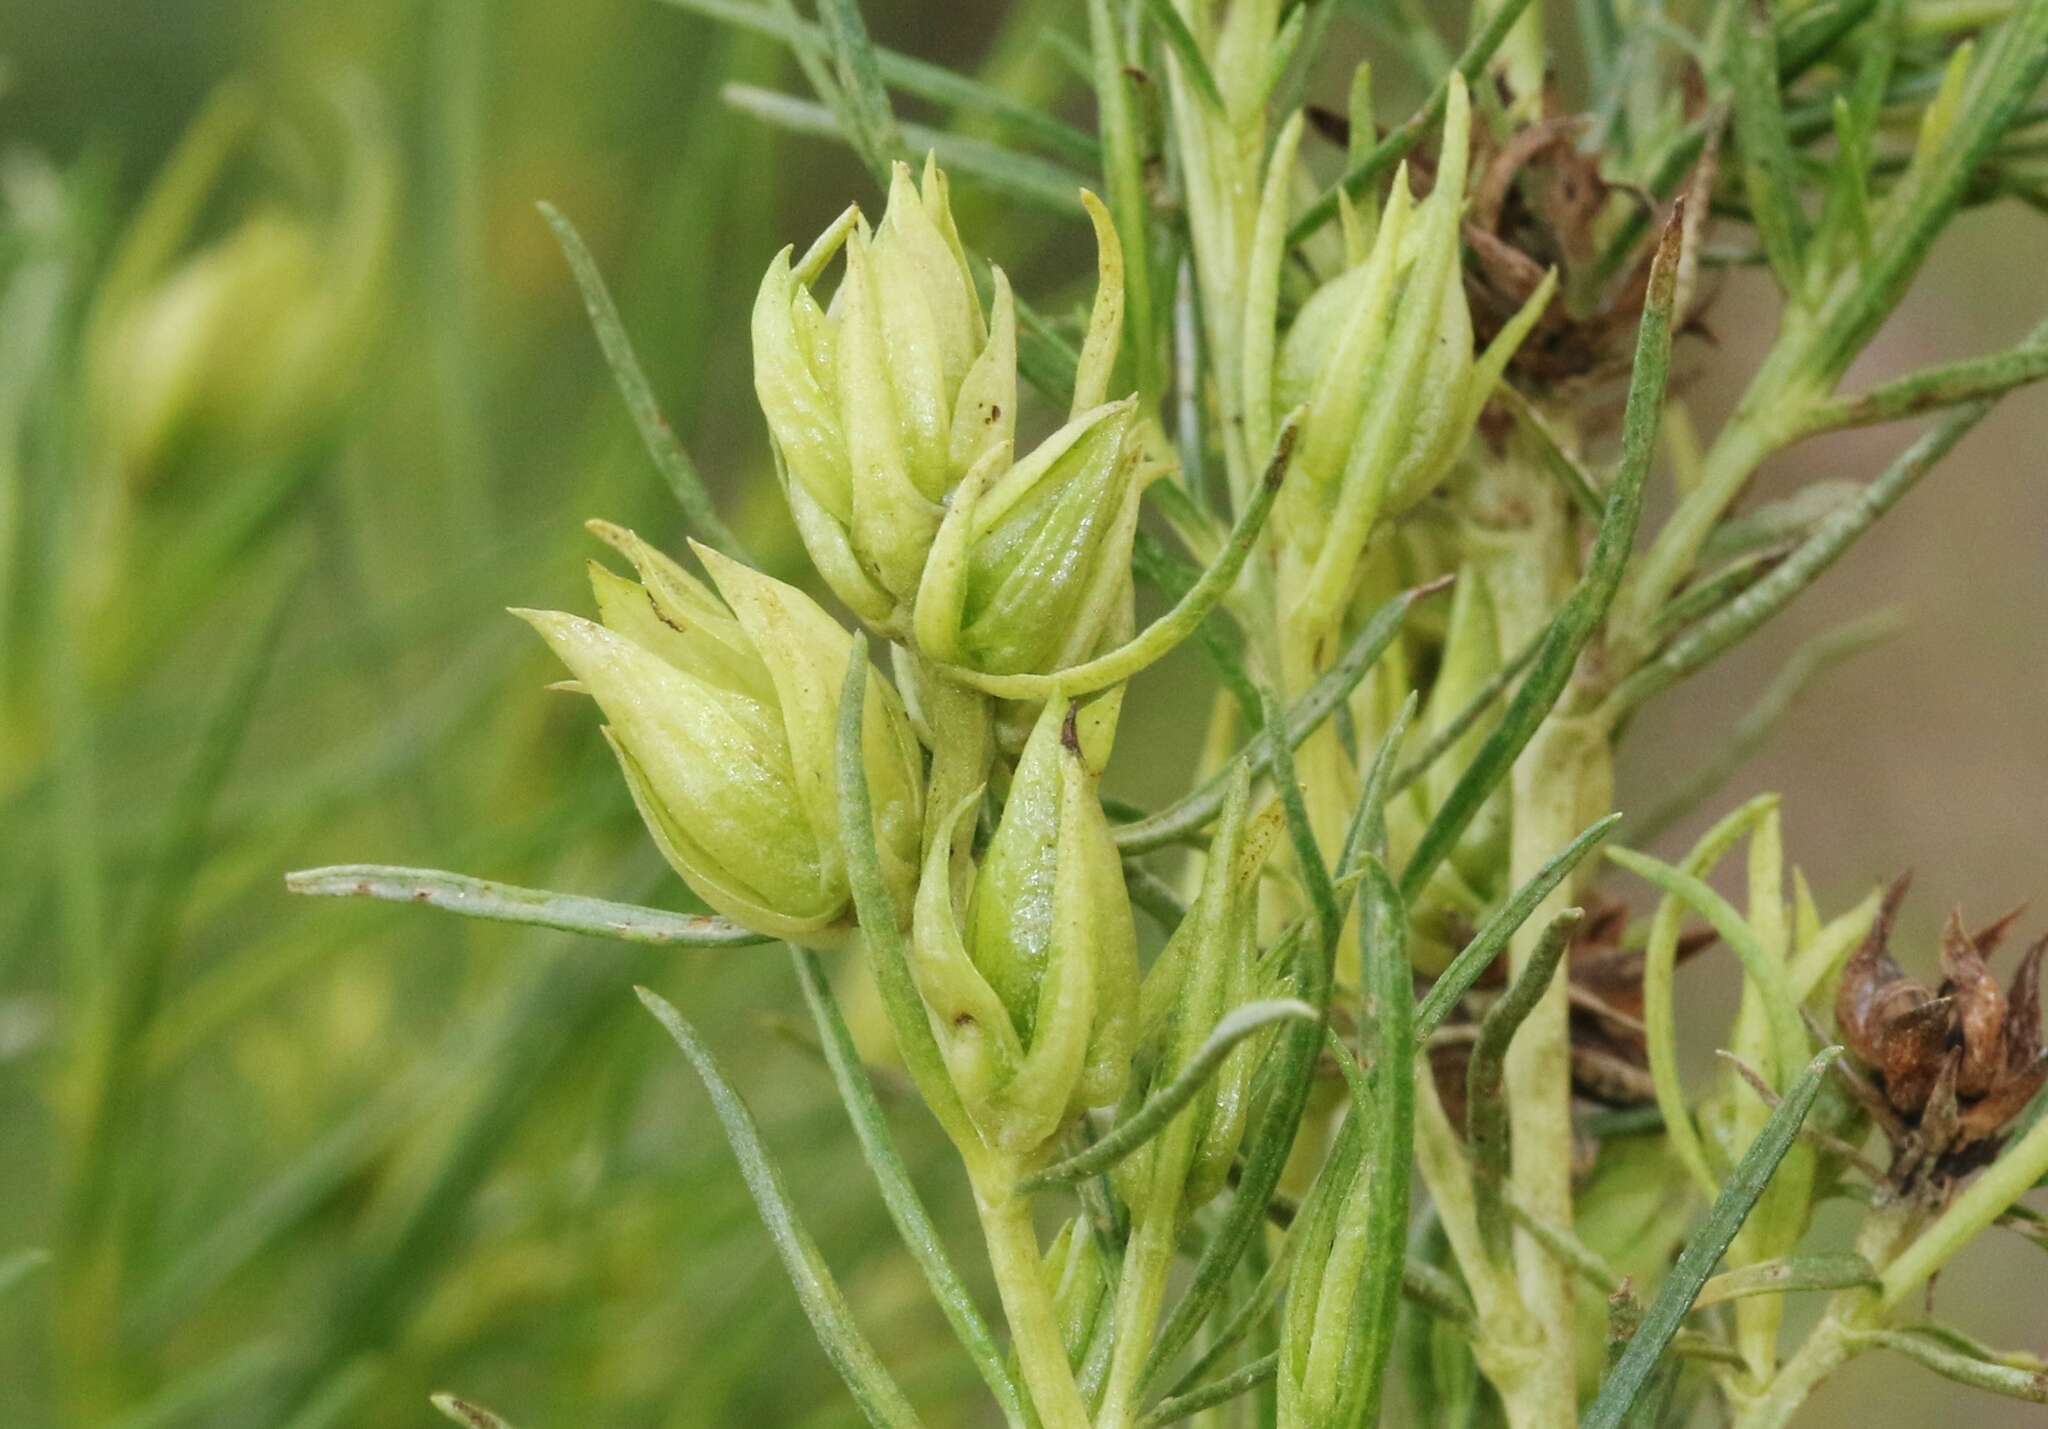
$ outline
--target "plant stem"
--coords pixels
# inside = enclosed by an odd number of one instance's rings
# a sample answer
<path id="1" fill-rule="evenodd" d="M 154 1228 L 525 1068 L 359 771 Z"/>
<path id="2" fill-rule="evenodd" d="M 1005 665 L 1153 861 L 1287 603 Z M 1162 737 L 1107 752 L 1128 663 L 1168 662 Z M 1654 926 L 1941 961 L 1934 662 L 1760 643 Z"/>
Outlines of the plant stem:
<path id="1" fill-rule="evenodd" d="M 1568 572 L 1574 541 L 1562 495 L 1528 454 L 1513 446 L 1475 494 L 1475 513 L 1499 521 L 1481 534 L 1485 574 L 1494 597 L 1503 652 L 1518 650 L 1544 627 Z M 1569 1009 L 1564 965 L 1527 1017 L 1506 1054 L 1512 1183 L 1520 1201 L 1539 1217 L 1565 1230 L 1572 1225 Z M 1512 816 L 1509 882 L 1517 886 L 1529 878 L 1591 820 L 1611 806 L 1612 758 L 1603 721 L 1568 714 L 1571 697 L 1545 722 L 1516 762 L 1511 776 Z M 1577 1414 L 1572 1274 L 1533 1237 L 1520 1230 L 1515 1237 L 1515 1261 L 1522 1302 L 1534 1310 L 1543 1347 L 1522 1383 L 1502 1390 L 1510 1422 L 1518 1429 L 1569 1429 Z M 1538 906 L 1509 946 L 1510 977 L 1517 977 L 1533 958 L 1545 927 L 1572 899 L 1572 879 L 1566 879 Z"/>
<path id="2" fill-rule="evenodd" d="M 1176 1251 L 1175 1229 L 1179 1202 L 1177 1195 L 1160 1197 L 1135 1218 L 1132 1235 L 1124 1253 L 1116 1295 L 1114 1349 L 1101 1408 L 1096 1420 L 1097 1429 L 1129 1429 L 1137 1410 L 1137 1399 Z M 1168 1160 L 1162 1145 L 1159 1159 Z"/>
<path id="3" fill-rule="evenodd" d="M 1801 1346 L 1753 1397 L 1736 1399 L 1732 1429 L 1780 1429 L 1789 1424 L 1816 1387 L 1862 1348 L 1857 1334 L 1880 1323 L 1885 1307 L 1877 1294 L 1860 1287 L 1841 1291 L 1832 1298 L 1826 1314 Z M 1896 1252 L 1919 1225 L 1922 1211 L 1916 1202 L 1894 1201 L 1875 1205 L 1858 1233 L 1856 1248 L 1872 1265 L 1883 1267 L 1901 1257 Z"/>
<path id="4" fill-rule="evenodd" d="M 977 1207 L 992 1268 L 1024 1382 L 1043 1429 L 1089 1429 L 1090 1419 L 1074 1378 L 1045 1275 L 1028 1199 L 1014 1195 L 1010 1189 L 1018 1178 L 1018 1168 L 1005 1162 L 981 1166 L 970 1163 Z"/>
<path id="5" fill-rule="evenodd" d="M 1831 1312 L 1776 1374 L 1758 1397 L 1749 1402 L 1734 1421 L 1734 1429 L 1780 1429 L 1789 1423 L 1815 1388 L 1855 1353 L 1848 1326 Z"/>
<path id="6" fill-rule="evenodd" d="M 1937 1221 L 1914 1240 L 1883 1272 L 1881 1299 L 1885 1310 L 1893 1309 L 1923 1286 L 1956 1252 L 1998 1218 L 2048 1172 L 2048 1118 L 2041 1119 L 1955 1199 Z"/>

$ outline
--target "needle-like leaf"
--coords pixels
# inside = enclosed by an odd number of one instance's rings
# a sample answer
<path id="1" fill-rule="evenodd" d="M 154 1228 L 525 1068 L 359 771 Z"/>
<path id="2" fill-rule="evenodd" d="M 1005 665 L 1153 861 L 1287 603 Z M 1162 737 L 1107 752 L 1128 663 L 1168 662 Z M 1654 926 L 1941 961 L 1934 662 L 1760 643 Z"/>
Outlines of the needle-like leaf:
<path id="1" fill-rule="evenodd" d="M 1107 1171 L 1164 1130 L 1175 1114 L 1198 1093 L 1238 1043 L 1277 1022 L 1293 1019 L 1315 1020 L 1316 1010 L 1295 999 L 1272 999 L 1242 1005 L 1223 1016 L 1192 1059 L 1169 1084 L 1151 1095 L 1138 1109 L 1082 1151 L 1029 1176 L 1017 1185 L 1018 1194 L 1031 1193 Z"/>
<path id="2" fill-rule="evenodd" d="M 877 1095 L 815 952 L 792 946 L 791 958 L 818 1031 L 819 1044 L 886 1206 L 910 1255 L 924 1275 L 943 1313 L 1013 1427 L 1027 1423 L 1023 1404 L 1000 1347 L 944 1246 L 902 1160 Z"/>
<path id="3" fill-rule="evenodd" d="M 680 913 L 556 891 L 529 888 L 437 870 L 364 864 L 323 867 L 286 874 L 285 885 L 290 892 L 313 897 L 356 897 L 434 908 L 469 918 L 530 925 L 632 943 L 680 947 L 734 947 L 758 945 L 774 941 L 714 915 Z"/>
<path id="4" fill-rule="evenodd" d="M 1684 206 L 1681 202 L 1665 228 L 1651 272 L 1623 424 L 1621 457 L 1583 576 L 1546 631 L 1543 645 L 1502 719 L 1440 807 L 1401 874 L 1403 897 L 1417 896 L 1566 690 L 1580 653 L 1603 620 L 1620 583 L 1641 514 L 1643 489 L 1652 459 L 1670 364 L 1672 311 L 1682 247 Z"/>
<path id="5" fill-rule="evenodd" d="M 1622 1429 L 1629 1411 L 1653 1375 L 1688 1311 L 1791 1147 L 1823 1083 L 1828 1067 L 1842 1050 L 1832 1046 L 1810 1060 L 1734 1170 L 1702 1225 L 1692 1234 L 1639 1327 L 1581 1419 L 1581 1429 Z"/>
<path id="6" fill-rule="evenodd" d="M 741 1167 L 742 1174 L 820 1343 L 847 1384 L 867 1421 L 881 1429 L 913 1429 L 922 1422 L 859 1328 L 830 1269 L 796 1213 L 783 1178 L 762 1141 L 753 1115 L 728 1081 L 718 1061 L 691 1026 L 671 1004 L 643 986 L 635 992 L 683 1052 L 702 1081 Z"/>
<path id="7" fill-rule="evenodd" d="M 722 519 L 695 465 L 663 415 L 614 302 L 592 255 L 571 222 L 554 206 L 544 202 L 538 205 L 562 250 L 580 290 L 600 347 L 644 446 L 684 514 L 693 535 L 727 555 L 746 560 L 744 548 Z"/>

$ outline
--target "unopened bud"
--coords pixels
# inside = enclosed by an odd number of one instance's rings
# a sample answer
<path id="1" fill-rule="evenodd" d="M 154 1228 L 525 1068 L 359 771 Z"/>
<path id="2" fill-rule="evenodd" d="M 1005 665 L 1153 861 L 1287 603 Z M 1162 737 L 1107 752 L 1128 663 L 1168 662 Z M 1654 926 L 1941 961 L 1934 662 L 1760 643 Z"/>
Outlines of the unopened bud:
<path id="1" fill-rule="evenodd" d="M 913 969 L 956 1086 L 985 1138 L 995 1147 L 1020 1154 L 1040 1147 L 1080 1110 L 1115 1102 L 1125 1085 L 1136 1032 L 1138 989 L 1135 930 L 1120 863 L 1095 787 L 1108 750 L 1111 698 L 1084 710 L 1058 700 L 1047 705 L 1024 748 L 998 827 L 972 880 L 963 919 L 950 867 L 951 837 L 937 839 L 927 857 L 913 927 Z M 955 812 L 955 833 L 973 807 L 970 800 Z"/>
<path id="2" fill-rule="evenodd" d="M 985 319 L 951 215 L 944 176 L 928 158 L 921 188 L 902 164 L 895 165 L 885 218 L 873 233 L 856 217 L 843 237 L 844 275 L 829 308 L 821 308 L 808 287 L 831 251 L 797 262 L 787 249 L 772 264 L 757 295 L 753 318 L 756 389 L 786 475 L 788 495 L 807 548 L 836 593 L 879 630 L 901 632 L 948 494 L 977 460 L 1012 446 L 1016 404 L 1015 313 L 1006 280 L 996 272 L 994 311 Z"/>
<path id="3" fill-rule="evenodd" d="M 606 731 L 643 818 L 670 865 L 713 910 L 764 935 L 822 947 L 840 942 L 853 926 L 850 887 L 840 843 L 834 758 L 838 699 L 852 645 L 850 636 L 805 594 L 702 547 L 694 547 L 717 593 L 630 532 L 599 525 L 598 532 L 634 562 L 638 584 L 594 566 L 593 578 L 602 624 L 559 612 L 522 611 L 611 721 Z M 882 874 L 905 909 L 914 884 L 921 816 L 921 757 L 901 702 L 871 671 L 864 747 Z"/>

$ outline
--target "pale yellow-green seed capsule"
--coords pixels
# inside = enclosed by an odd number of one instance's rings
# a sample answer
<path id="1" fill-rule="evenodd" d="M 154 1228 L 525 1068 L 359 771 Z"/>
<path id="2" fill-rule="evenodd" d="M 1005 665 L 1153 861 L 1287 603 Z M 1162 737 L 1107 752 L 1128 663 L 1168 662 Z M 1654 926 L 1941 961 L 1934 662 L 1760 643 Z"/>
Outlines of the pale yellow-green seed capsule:
<path id="1" fill-rule="evenodd" d="M 627 530 L 600 524 L 595 529 L 634 563 L 639 583 L 594 566 L 592 577 L 602 624 L 559 612 L 522 611 L 607 715 L 606 731 L 642 815 L 665 858 L 713 910 L 762 934 L 825 948 L 842 942 L 853 927 L 850 887 L 839 839 L 834 757 L 838 698 L 853 643 L 847 633 L 803 593 L 708 550 L 695 547 L 717 593 Z M 914 886 L 921 824 L 921 757 L 901 702 L 871 671 L 864 752 L 875 813 L 875 840 L 885 880 L 907 911 Z"/>
<path id="2" fill-rule="evenodd" d="M 903 163 L 895 165 L 885 217 L 872 233 L 856 214 L 840 222 L 802 260 L 786 249 L 771 265 L 757 295 L 752 321 L 756 390 L 780 460 L 798 529 L 824 577 L 855 612 L 884 633 L 901 634 L 949 493 L 976 462 L 991 456 L 1006 464 L 1014 439 L 1017 398 L 1015 314 L 1007 280 L 995 272 L 993 309 L 985 317 L 951 215 L 944 176 L 928 158 L 921 186 Z M 844 273 L 829 307 L 821 307 L 810 289 L 835 251 L 843 248 Z"/>
<path id="3" fill-rule="evenodd" d="M 1081 412 L 1014 466 L 989 460 L 976 464 L 956 491 L 924 572 L 915 610 L 914 634 L 919 651 L 934 661 L 992 674 L 1052 674 L 1093 654 L 1126 602 L 1141 488 L 1134 398 Z"/>
<path id="4" fill-rule="evenodd" d="M 956 1087 L 989 1146 L 1019 1155 L 1038 1149 L 1081 1109 L 1113 1103 L 1123 1091 L 1136 1034 L 1138 990 L 1135 930 L 1118 854 L 1100 805 L 1096 783 L 1111 740 L 1114 696 L 1084 708 L 1053 701 L 1042 714 L 1023 750 L 998 827 L 966 890 L 956 886 L 950 864 L 951 836 L 936 840 L 926 859 L 913 926 L 913 973 Z M 966 829 L 971 799 L 954 812 L 952 836 Z"/>

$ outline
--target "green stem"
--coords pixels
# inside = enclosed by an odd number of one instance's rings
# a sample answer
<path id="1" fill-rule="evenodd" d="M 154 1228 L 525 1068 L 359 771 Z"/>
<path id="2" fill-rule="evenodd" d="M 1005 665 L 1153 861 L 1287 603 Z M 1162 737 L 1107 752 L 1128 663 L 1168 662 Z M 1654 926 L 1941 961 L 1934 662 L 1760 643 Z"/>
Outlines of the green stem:
<path id="1" fill-rule="evenodd" d="M 1997 1219 L 2048 1172 L 2048 1118 L 2041 1119 L 1955 1199 L 1937 1221 L 1914 1240 L 1883 1272 L 1881 1298 L 1884 1308 L 1890 1311 L 1919 1290 L 1957 1251 Z"/>
<path id="2" fill-rule="evenodd" d="M 1138 1408 L 1137 1401 L 1175 1255 L 1179 1197 L 1157 1195 L 1164 1188 L 1155 1186 L 1155 1198 L 1136 1219 L 1123 1259 L 1115 1306 L 1114 1337 L 1115 1346 L 1101 1408 L 1096 1420 L 1097 1429 L 1130 1429 Z M 1171 1164 L 1173 1160 L 1162 1146 L 1158 1159 Z"/>
<path id="3" fill-rule="evenodd" d="M 1703 459 L 1698 481 L 1666 522 L 1618 593 L 1610 623 L 1615 676 L 1625 674 L 1647 657 L 1654 645 L 1656 621 L 1669 599 L 1690 574 L 1709 535 L 1748 484 L 1763 460 L 1784 441 L 1759 415 L 1763 410 L 1800 411 L 1804 404 L 1788 400 L 1783 391 L 1792 362 L 1783 357 L 1792 347 L 1782 341 L 1750 386 L 1748 393 Z"/>
<path id="4" fill-rule="evenodd" d="M 1733 1429 L 1780 1429 L 1789 1424 L 1816 1387 L 1856 1352 L 1848 1325 L 1830 1313 L 1755 1399 L 1751 1400 L 1734 1421 Z"/>
<path id="5" fill-rule="evenodd" d="M 1519 1200 L 1541 1219 L 1568 1231 L 1573 1223 L 1569 1019 L 1566 982 L 1561 968 L 1522 1024 L 1506 1055 L 1511 1183 Z M 1495 602 L 1503 651 L 1517 650 L 1543 628 L 1565 578 L 1574 542 L 1561 494 L 1538 466 L 1512 449 L 1479 496 L 1478 511 L 1502 520 L 1487 534 L 1486 573 Z M 1559 712 L 1547 719 L 1513 765 L 1510 884 L 1521 885 L 1611 804 L 1612 760 L 1604 722 Z M 1542 1348 L 1519 1383 L 1501 1388 L 1510 1423 L 1518 1429 L 1569 1429 L 1577 1414 L 1572 1273 L 1523 1230 L 1515 1235 L 1514 1260 L 1522 1303 L 1534 1311 Z M 1516 978 L 1535 960 L 1546 926 L 1573 902 L 1573 879 L 1564 879 L 1522 925 L 1509 947 L 1509 976 Z"/>
<path id="6" fill-rule="evenodd" d="M 1817 1386 L 1863 1348 L 1857 1336 L 1880 1323 L 1884 1309 L 1878 1296 L 1863 1288 L 1852 1288 L 1835 1294 L 1824 1317 L 1801 1346 L 1753 1396 L 1739 1396 L 1731 1407 L 1734 1411 L 1732 1429 L 1785 1429 Z M 1891 1201 L 1874 1206 L 1858 1234 L 1856 1248 L 1872 1265 L 1886 1266 L 1918 1225 L 1922 1211 L 1914 1202 Z"/>
<path id="7" fill-rule="evenodd" d="M 992 1269 L 1025 1385 L 1043 1429 L 1089 1429 L 1090 1418 L 1073 1375 L 1045 1274 L 1028 1200 L 1010 1193 L 1018 1174 L 1015 1166 L 970 1166 L 977 1206 Z"/>

